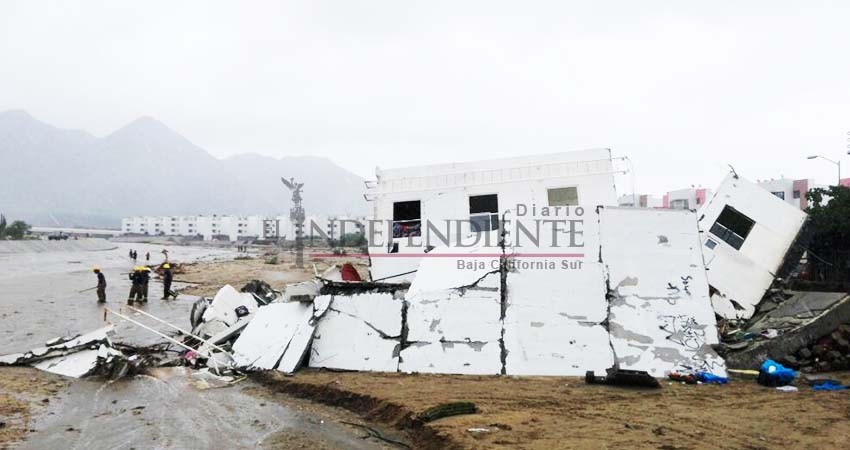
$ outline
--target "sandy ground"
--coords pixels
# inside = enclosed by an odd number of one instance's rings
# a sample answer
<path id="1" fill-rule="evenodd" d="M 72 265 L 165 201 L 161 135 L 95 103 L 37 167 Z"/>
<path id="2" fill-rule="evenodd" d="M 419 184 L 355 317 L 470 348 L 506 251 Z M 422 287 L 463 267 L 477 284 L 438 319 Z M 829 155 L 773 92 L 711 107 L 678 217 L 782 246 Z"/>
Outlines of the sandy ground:
<path id="1" fill-rule="evenodd" d="M 531 378 L 348 373 L 337 373 L 307 370 L 288 378 L 272 374 L 258 377 L 266 384 L 282 392 L 348 408 L 368 419 L 402 429 L 417 438 L 415 448 L 522 449 L 749 449 L 846 449 L 850 440 L 850 392 L 815 392 L 805 385 L 797 393 L 786 393 L 757 385 L 754 380 L 736 380 L 725 386 L 671 384 L 666 382 L 660 390 L 638 390 L 586 384 L 579 378 Z M 477 414 L 444 418 L 421 427 L 411 417 L 442 402 L 473 401 L 480 410 Z M 850 373 L 834 374 L 845 382 L 850 381 Z M 473 427 L 489 431 L 470 432 Z"/>
<path id="2" fill-rule="evenodd" d="M 322 274 L 332 263 L 353 262 L 363 278 L 368 273 L 363 258 L 317 259 L 306 257 L 303 269 L 294 267 L 294 255 L 288 252 L 274 253 L 262 253 L 253 252 L 230 261 L 201 262 L 185 266 L 183 273 L 176 275 L 174 279 L 188 283 L 178 292 L 190 295 L 212 297 L 225 283 L 239 289 L 250 281 L 256 279 L 265 281 L 275 289 L 281 290 L 288 284 L 313 279 L 314 270 Z M 310 249 L 306 252 L 328 253 L 327 249 Z M 276 256 L 276 264 L 267 263 Z"/>
<path id="3" fill-rule="evenodd" d="M 44 412 L 55 395 L 67 387 L 69 382 L 62 378 L 48 373 L 25 367 L 8 367 L 0 369 L 0 425 L 0 448 L 8 448 L 14 443 L 21 441 L 31 428 L 36 415 Z"/>

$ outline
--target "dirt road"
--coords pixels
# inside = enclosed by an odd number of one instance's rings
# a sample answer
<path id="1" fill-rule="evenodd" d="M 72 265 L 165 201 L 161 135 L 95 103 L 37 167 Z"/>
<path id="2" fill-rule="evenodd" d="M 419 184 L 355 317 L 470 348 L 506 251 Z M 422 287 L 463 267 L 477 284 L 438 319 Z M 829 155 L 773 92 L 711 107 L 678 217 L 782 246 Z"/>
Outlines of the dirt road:
<path id="1" fill-rule="evenodd" d="M 578 378 L 529 378 L 321 372 L 301 370 L 296 376 L 287 378 L 273 374 L 257 377 L 265 384 L 279 391 L 356 411 L 367 419 L 406 430 L 418 448 L 511 449 L 717 449 L 846 449 L 850 432 L 850 392 L 815 392 L 802 385 L 797 393 L 786 393 L 757 385 L 754 380 L 735 380 L 727 386 L 664 384 L 660 390 L 638 390 L 588 385 Z M 481 410 L 478 414 L 445 418 L 423 426 L 411 418 L 428 408 L 444 402 L 471 401 Z M 850 373 L 837 374 L 846 382 Z"/>

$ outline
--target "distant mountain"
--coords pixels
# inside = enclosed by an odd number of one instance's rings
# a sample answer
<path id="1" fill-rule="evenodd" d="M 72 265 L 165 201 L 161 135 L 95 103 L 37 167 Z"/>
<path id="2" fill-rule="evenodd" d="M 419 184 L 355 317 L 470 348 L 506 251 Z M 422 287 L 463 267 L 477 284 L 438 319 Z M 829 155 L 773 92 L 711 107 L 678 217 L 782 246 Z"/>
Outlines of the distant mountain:
<path id="1" fill-rule="evenodd" d="M 304 202 L 308 214 L 366 214 L 367 205 L 363 198 L 363 179 L 321 157 L 288 157 L 279 159 L 253 154 L 235 156 L 221 160 L 214 157 L 165 125 L 149 117 L 142 117 L 101 139 L 82 131 L 59 129 L 39 121 L 23 111 L 0 112 L 0 212 L 12 219 L 22 219 L 37 225 L 88 226 L 119 226 L 121 217 L 136 215 L 249 214 L 287 213 L 291 197 L 279 179 L 292 176 L 305 183 Z"/>

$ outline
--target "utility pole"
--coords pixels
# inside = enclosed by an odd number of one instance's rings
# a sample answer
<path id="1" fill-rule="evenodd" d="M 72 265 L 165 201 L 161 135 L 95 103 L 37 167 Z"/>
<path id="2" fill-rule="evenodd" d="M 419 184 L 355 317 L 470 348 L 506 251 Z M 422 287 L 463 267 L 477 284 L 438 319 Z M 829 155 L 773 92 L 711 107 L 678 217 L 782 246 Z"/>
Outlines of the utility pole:
<path id="1" fill-rule="evenodd" d="M 305 183 L 297 183 L 294 178 L 287 179 L 280 177 L 283 184 L 289 188 L 292 193 L 292 205 L 290 211 L 290 218 L 293 224 L 295 233 L 295 240 L 296 258 L 295 267 L 299 268 L 303 268 L 303 229 L 305 217 L 304 209 L 302 205 L 302 199 L 301 192 Z"/>
<path id="2" fill-rule="evenodd" d="M 841 183 L 841 165 L 840 161 L 835 161 L 833 160 L 820 155 L 811 155 L 806 158 L 811 160 L 819 158 L 823 159 L 836 165 L 838 170 L 838 180 L 836 185 L 840 185 Z"/>

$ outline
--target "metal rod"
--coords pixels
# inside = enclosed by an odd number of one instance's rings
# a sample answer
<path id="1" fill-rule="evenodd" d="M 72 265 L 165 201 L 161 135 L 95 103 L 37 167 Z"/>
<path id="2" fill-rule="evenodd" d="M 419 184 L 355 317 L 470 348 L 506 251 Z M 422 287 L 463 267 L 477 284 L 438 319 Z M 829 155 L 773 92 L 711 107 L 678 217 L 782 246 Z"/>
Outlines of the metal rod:
<path id="1" fill-rule="evenodd" d="M 218 370 L 218 360 L 210 354 L 205 354 L 177 340 L 139 322 L 106 307 L 105 310 L 119 317 L 151 332 L 185 349 L 199 354 L 205 357 L 209 360 L 213 361 L 214 366 L 217 372 Z M 221 364 L 226 365 L 226 362 Z"/>
<path id="2" fill-rule="evenodd" d="M 218 350 L 224 352 L 228 352 L 226 350 L 194 334 L 174 325 L 167 322 L 157 317 L 142 310 L 135 308 L 131 306 L 127 306 L 127 308 L 151 318 L 163 324 L 179 331 L 184 334 L 194 338 L 211 347 Z"/>

